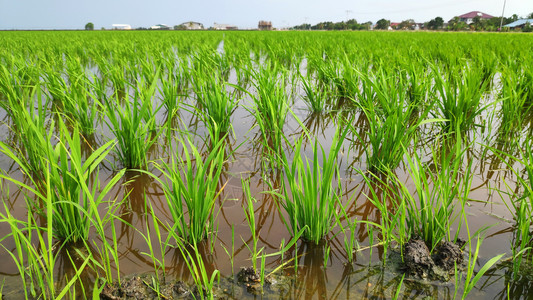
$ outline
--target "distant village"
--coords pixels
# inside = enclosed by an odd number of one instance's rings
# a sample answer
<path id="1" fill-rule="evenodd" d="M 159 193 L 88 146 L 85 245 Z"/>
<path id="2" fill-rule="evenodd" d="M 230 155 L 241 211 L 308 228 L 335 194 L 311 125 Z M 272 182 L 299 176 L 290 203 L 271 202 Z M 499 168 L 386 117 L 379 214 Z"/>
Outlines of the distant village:
<path id="1" fill-rule="evenodd" d="M 214 22 L 213 26 L 207 28 L 201 23 L 192 21 L 188 21 L 172 27 L 165 24 L 157 24 L 152 26 L 148 28 L 140 27 L 136 28 L 132 28 L 130 24 L 113 24 L 111 28 L 113 30 L 177 30 L 240 30 L 236 25 L 215 23 Z M 273 30 L 272 22 L 268 21 L 259 21 L 258 25 L 257 30 Z"/>
<path id="2" fill-rule="evenodd" d="M 480 11 L 472 11 L 470 12 L 456 16 L 446 22 L 442 17 L 437 17 L 429 21 L 422 23 L 418 23 L 411 19 L 404 20 L 400 22 L 392 22 L 386 19 L 381 19 L 374 23 L 371 22 L 359 23 L 354 19 L 335 23 L 331 22 L 322 22 L 314 25 L 308 24 L 304 24 L 296 26 L 290 29 L 303 30 L 387 30 L 391 31 L 396 30 L 435 30 L 458 31 L 523 31 L 532 32 L 533 12 L 525 18 L 521 18 L 515 14 L 508 18 L 504 17 L 496 17 Z"/>
<path id="3" fill-rule="evenodd" d="M 404 20 L 400 22 L 392 22 L 383 18 L 374 23 L 371 22 L 359 23 L 354 19 L 338 22 L 321 22 L 314 25 L 305 23 L 294 27 L 273 27 L 272 22 L 262 20 L 258 22 L 257 28 L 246 28 L 243 30 L 387 30 L 391 31 L 396 30 L 436 30 L 459 31 L 524 31 L 529 32 L 533 31 L 533 13 L 524 18 L 520 18 L 515 14 L 510 17 L 497 17 L 478 11 L 473 11 L 454 17 L 446 22 L 443 18 L 437 17 L 429 21 L 422 23 L 418 23 L 411 19 Z M 193 21 L 189 21 L 171 27 L 165 24 L 157 24 L 147 28 L 141 27 L 137 28 L 133 28 L 128 24 L 113 24 L 111 30 L 241 30 L 237 26 L 230 24 L 214 23 L 211 27 L 206 27 L 201 23 Z"/>

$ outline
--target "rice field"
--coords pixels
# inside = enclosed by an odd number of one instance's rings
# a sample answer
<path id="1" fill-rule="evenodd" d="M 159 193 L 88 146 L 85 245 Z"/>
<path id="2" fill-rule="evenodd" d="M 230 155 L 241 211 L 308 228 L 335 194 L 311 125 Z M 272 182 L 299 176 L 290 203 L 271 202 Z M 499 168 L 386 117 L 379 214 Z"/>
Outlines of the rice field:
<path id="1" fill-rule="evenodd" d="M 141 298 L 180 299 L 427 299 L 523 299 L 533 295 L 531 281 L 533 262 L 533 152 L 532 148 L 533 42 L 529 34 L 483 33 L 373 32 L 102 32 L 0 32 L 0 71 L 0 299 L 137 299 L 126 291 L 137 283 Z M 414 257 L 411 250 L 415 247 L 426 257 Z M 443 272 L 434 266 L 443 263 L 448 268 Z M 454 260 L 444 248 L 455 250 Z"/>

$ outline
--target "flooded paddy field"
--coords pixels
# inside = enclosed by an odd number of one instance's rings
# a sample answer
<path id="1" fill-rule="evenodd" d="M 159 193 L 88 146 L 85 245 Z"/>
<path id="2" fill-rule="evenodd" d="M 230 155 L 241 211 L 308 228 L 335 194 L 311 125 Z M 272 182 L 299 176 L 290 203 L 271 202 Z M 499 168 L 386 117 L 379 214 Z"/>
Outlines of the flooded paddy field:
<path id="1" fill-rule="evenodd" d="M 298 299 L 455 299 L 527 299 L 531 293 L 531 225 L 533 209 L 533 161 L 530 108 L 533 103 L 533 56 L 522 48 L 531 44 L 530 35 L 497 34 L 341 32 L 3 32 L 0 39 L 5 46 L 0 52 L 0 152 L 2 204 L 0 217 L 2 297 L 6 299 L 35 298 L 76 298 L 129 299 L 133 298 Z"/>

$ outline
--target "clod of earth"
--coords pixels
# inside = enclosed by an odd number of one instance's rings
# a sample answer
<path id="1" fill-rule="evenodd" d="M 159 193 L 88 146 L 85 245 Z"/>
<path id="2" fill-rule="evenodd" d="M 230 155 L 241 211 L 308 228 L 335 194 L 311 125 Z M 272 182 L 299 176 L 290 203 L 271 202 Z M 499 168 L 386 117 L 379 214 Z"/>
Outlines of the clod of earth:
<path id="1" fill-rule="evenodd" d="M 460 266 L 463 262 L 463 255 L 462 251 L 458 245 L 451 242 L 446 241 L 441 243 L 437 249 L 436 254 L 435 252 L 434 258 L 435 264 L 444 270 L 448 272 L 453 272 L 456 264 Z"/>
<path id="2" fill-rule="evenodd" d="M 246 268 L 241 268 L 241 269 L 237 275 L 237 278 L 239 282 L 244 284 L 245 285 L 248 292 L 255 295 L 260 294 L 261 294 L 262 290 L 261 279 L 260 275 L 252 268 L 254 267 L 244 267 Z"/>
<path id="3" fill-rule="evenodd" d="M 147 275 L 143 275 L 141 276 L 136 276 L 123 280 L 121 285 L 116 283 L 112 284 L 106 284 L 100 295 L 100 299 L 107 300 L 120 300 L 153 299 L 159 299 L 158 295 L 154 291 L 154 287 L 149 286 L 149 283 L 152 282 L 151 277 Z M 166 299 L 181 299 L 185 298 L 191 294 L 189 287 L 184 283 L 178 280 L 177 282 L 160 285 L 159 295 L 162 296 Z"/>
<path id="4" fill-rule="evenodd" d="M 427 246 L 423 240 L 416 239 L 412 239 L 404 245 L 404 261 L 407 273 L 412 276 L 417 276 L 422 278 L 426 278 L 430 275 L 432 271 L 435 266 L 435 264 L 430 255 L 430 252 Z"/>
<path id="5" fill-rule="evenodd" d="M 403 268 L 408 275 L 425 279 L 447 281 L 454 273 L 456 264 L 459 270 L 464 269 L 464 261 L 463 252 L 460 247 L 461 241 L 458 241 L 457 244 L 450 242 L 440 242 L 432 256 L 429 249 L 423 240 L 417 239 L 412 239 L 404 245 L 404 264 Z"/>

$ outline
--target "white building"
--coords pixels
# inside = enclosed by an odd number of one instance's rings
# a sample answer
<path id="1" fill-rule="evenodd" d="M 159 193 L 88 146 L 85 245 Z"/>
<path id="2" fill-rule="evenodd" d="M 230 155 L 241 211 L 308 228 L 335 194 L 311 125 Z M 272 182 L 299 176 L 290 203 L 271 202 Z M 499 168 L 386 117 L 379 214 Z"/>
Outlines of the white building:
<path id="1" fill-rule="evenodd" d="M 131 25 L 127 24 L 112 24 L 112 29 L 117 30 L 132 30 Z"/>
<path id="2" fill-rule="evenodd" d="M 216 30 L 234 30 L 238 29 L 237 26 L 228 24 L 222 24 L 214 23 L 213 29 L 214 28 Z"/>
<path id="3" fill-rule="evenodd" d="M 200 30 L 204 29 L 204 27 L 202 23 L 190 21 L 189 22 L 185 22 L 179 25 L 185 29 L 190 30 Z"/>
<path id="4" fill-rule="evenodd" d="M 167 30 L 171 28 L 168 25 L 164 24 L 156 24 L 158 25 L 151 26 L 150 29 L 155 30 Z"/>

